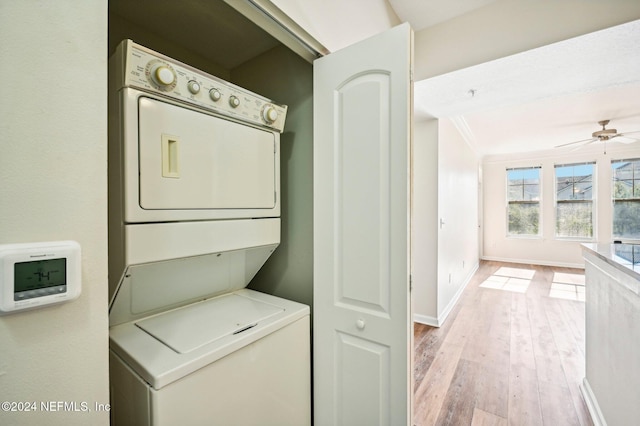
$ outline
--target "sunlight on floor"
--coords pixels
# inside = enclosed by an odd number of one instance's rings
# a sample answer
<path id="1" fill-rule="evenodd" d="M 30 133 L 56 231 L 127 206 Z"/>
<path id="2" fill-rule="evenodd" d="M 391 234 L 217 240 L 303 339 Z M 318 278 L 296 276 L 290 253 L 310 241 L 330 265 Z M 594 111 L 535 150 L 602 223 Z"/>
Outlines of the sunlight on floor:
<path id="1" fill-rule="evenodd" d="M 484 281 L 480 286 L 481 287 L 521 293 L 526 293 L 532 279 L 535 274 L 535 270 L 505 267 L 501 267 L 491 276 Z"/>
<path id="2" fill-rule="evenodd" d="M 555 273 L 554 274 L 549 294 L 549 297 L 580 301 L 585 302 L 585 278 L 583 274 Z"/>

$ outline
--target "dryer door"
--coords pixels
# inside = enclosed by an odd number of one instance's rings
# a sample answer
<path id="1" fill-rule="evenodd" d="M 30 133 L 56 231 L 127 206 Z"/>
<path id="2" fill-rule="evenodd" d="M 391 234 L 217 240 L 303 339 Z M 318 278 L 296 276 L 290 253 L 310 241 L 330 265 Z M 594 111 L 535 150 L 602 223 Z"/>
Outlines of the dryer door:
<path id="1" fill-rule="evenodd" d="M 223 209 L 272 209 L 276 203 L 276 141 L 273 133 L 230 121 L 147 97 L 140 97 L 138 101 L 139 123 L 139 150 L 140 208 L 147 210 Z"/>

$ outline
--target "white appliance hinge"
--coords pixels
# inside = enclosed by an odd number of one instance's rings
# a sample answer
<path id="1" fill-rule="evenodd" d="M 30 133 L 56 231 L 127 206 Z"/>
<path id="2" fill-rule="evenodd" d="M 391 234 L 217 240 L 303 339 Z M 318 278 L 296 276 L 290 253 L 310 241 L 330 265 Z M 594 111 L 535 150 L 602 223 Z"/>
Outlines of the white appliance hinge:
<path id="1" fill-rule="evenodd" d="M 409 291 L 411 292 L 413 287 L 412 282 L 412 274 L 410 274 L 409 279 Z"/>

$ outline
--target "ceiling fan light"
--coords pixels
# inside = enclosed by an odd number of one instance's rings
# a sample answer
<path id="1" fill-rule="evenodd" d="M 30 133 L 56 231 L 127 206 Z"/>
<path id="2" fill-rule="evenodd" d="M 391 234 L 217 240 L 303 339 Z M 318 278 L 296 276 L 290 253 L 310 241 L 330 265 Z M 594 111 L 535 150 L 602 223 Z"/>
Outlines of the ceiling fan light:
<path id="1" fill-rule="evenodd" d="M 608 139 L 609 137 L 617 134 L 617 130 L 615 129 L 602 129 L 604 130 L 597 131 L 592 133 L 592 137 L 602 138 L 606 138 Z"/>

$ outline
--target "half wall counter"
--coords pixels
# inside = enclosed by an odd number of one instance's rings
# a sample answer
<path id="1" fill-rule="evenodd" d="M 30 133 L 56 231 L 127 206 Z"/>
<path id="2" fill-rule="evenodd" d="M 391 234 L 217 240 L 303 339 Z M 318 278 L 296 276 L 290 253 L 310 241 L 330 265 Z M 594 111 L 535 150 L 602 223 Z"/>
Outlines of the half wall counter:
<path id="1" fill-rule="evenodd" d="M 640 405 L 638 401 L 640 397 L 640 245 L 628 244 L 582 244 L 585 263 L 586 301 L 586 345 L 585 349 L 586 375 L 581 389 L 595 425 L 637 425 L 640 418 Z"/>

